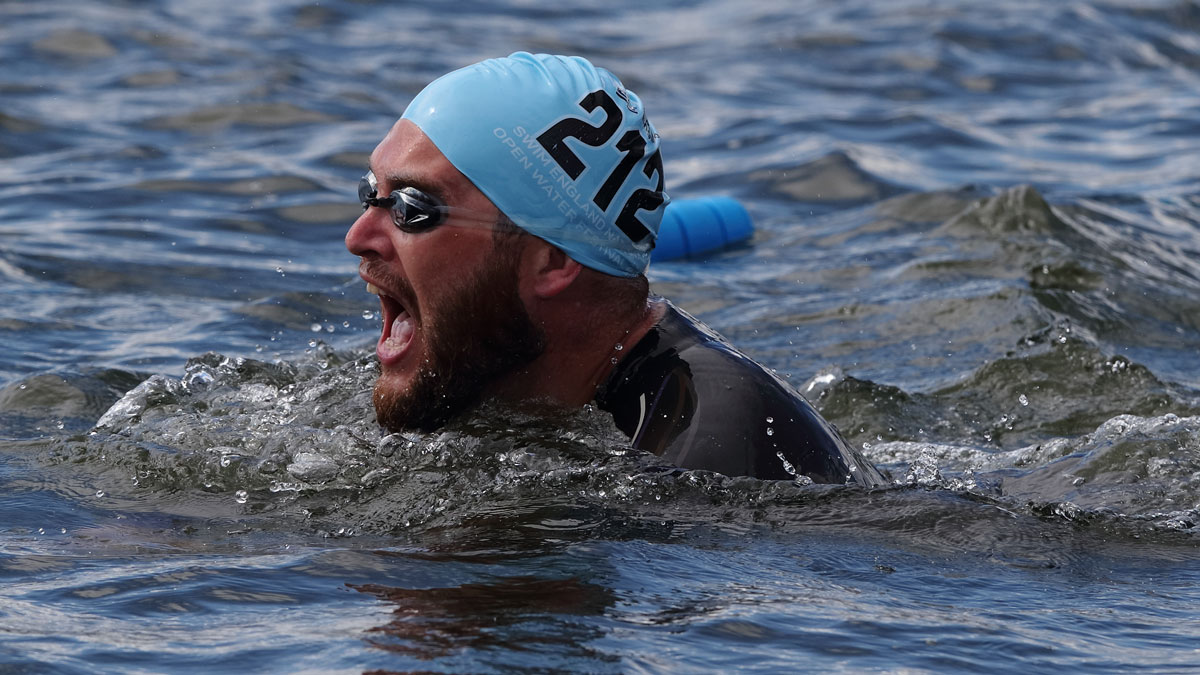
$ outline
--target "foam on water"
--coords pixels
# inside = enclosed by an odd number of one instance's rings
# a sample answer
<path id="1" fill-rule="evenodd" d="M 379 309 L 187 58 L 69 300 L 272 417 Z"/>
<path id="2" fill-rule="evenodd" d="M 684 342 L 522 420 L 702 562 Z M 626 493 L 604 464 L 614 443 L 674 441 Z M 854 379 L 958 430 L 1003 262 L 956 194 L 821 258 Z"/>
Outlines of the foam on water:
<path id="1" fill-rule="evenodd" d="M 370 356 L 334 352 L 323 345 L 304 361 L 270 363 L 210 354 L 191 360 L 181 378 L 153 375 L 115 401 L 88 433 L 41 443 L 45 471 L 64 466 L 110 500 L 200 521 L 217 517 L 237 519 L 245 527 L 279 527 L 282 519 L 315 532 L 385 534 L 461 525 L 486 517 L 505 519 L 529 515 L 523 504 L 591 512 L 602 520 L 677 522 L 683 505 L 692 510 L 687 521 L 727 520 L 733 511 L 751 519 L 762 509 L 826 500 L 841 492 L 806 482 L 779 483 L 674 469 L 630 448 L 606 415 L 589 407 L 579 411 L 486 407 L 434 434 L 383 434 L 370 418 L 369 390 L 377 371 Z M 1035 444 L 1007 450 L 987 442 L 975 446 L 929 441 L 864 442 L 866 456 L 891 474 L 895 490 L 942 489 L 1035 518 L 1048 514 L 1075 522 L 1094 517 L 1106 525 L 1127 524 L 1134 531 L 1167 529 L 1195 533 L 1200 500 L 1200 417 L 1125 415 L 1110 418 L 1097 429 L 1074 438 L 1050 437 Z M 808 391 L 823 403 L 838 393 L 858 398 L 858 408 L 874 408 L 878 393 L 868 400 L 828 373 L 815 377 Z M 901 425 L 912 415 L 904 408 L 876 414 L 875 424 Z M 851 510 L 862 497 L 850 488 L 840 497 Z M 916 499 L 904 509 L 912 516 L 928 506 Z M 869 513 L 854 514 L 860 527 L 873 522 Z M 947 433 L 946 424 L 931 426 L 932 435 Z"/>

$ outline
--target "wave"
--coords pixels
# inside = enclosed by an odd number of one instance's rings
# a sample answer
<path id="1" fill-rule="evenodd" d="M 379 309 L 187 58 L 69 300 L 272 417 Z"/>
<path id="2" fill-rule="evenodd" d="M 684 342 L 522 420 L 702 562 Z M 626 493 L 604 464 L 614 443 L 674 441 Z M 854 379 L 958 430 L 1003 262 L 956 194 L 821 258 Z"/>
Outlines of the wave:
<path id="1" fill-rule="evenodd" d="M 674 468 L 630 447 L 605 413 L 588 407 L 575 411 L 487 406 L 431 434 L 386 434 L 373 423 L 369 388 L 378 371 L 368 354 L 336 351 L 322 345 L 305 359 L 270 363 L 209 353 L 191 360 L 182 378 L 151 375 L 111 404 L 87 431 L 50 433 L 5 446 L 21 449 L 46 484 L 71 484 L 73 493 L 96 494 L 98 503 L 128 514 L 147 514 L 155 528 L 166 517 L 174 529 L 236 531 L 297 529 L 321 536 L 396 536 L 437 531 L 456 538 L 483 531 L 494 537 L 553 531 L 565 540 L 595 536 L 671 539 L 710 529 L 801 532 L 826 528 L 877 536 L 919 532 L 950 517 L 962 521 L 954 537 L 969 538 L 975 527 L 1013 518 L 1022 539 L 1044 529 L 1039 522 L 1082 524 L 1123 531 L 1197 534 L 1200 464 L 1200 414 L 1117 415 L 1079 435 L 1053 437 L 1011 449 L 960 440 L 984 436 L 983 429 L 969 430 L 972 417 L 960 411 L 955 434 L 930 424 L 947 440 L 895 440 L 862 442 L 866 455 L 892 476 L 892 486 L 879 490 L 768 481 Z M 881 419 L 892 423 L 932 413 L 946 402 L 842 376 L 816 395 L 832 420 L 842 416 L 834 407 L 887 399 L 893 407 Z M 109 373 L 75 381 L 79 391 L 106 382 L 100 395 L 75 404 L 74 412 L 95 411 L 121 381 Z M 1046 431 L 1017 417 L 1011 437 Z M 33 397 L 52 391 L 36 377 L 25 382 Z"/>

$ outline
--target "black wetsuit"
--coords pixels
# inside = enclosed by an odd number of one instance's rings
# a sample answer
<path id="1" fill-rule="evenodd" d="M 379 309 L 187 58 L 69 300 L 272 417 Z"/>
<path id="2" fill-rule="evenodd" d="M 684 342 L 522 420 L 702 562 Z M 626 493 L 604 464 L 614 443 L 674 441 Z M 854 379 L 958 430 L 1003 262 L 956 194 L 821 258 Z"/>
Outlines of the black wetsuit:
<path id="1" fill-rule="evenodd" d="M 845 483 L 849 480 L 868 487 L 885 483 L 883 476 L 838 434 L 794 388 L 740 352 L 713 331 L 665 300 L 666 315 L 627 353 L 595 397 L 599 407 L 611 413 L 618 427 L 632 438 L 633 446 L 653 453 L 681 468 L 709 470 L 732 476 L 743 475 L 766 479 L 792 479 L 793 471 L 820 483 Z"/>

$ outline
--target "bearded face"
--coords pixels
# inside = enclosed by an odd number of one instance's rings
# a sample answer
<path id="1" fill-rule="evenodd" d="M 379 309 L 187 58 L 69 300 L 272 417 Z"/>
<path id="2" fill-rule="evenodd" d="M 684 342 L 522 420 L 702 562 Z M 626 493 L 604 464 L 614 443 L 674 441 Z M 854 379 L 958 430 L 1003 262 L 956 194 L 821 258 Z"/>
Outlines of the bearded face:
<path id="1" fill-rule="evenodd" d="M 391 431 L 409 430 L 430 431 L 438 429 L 452 418 L 478 404 L 488 385 L 521 368 L 540 356 L 545 348 L 545 335 L 532 321 L 517 292 L 517 256 L 498 248 L 487 264 L 473 271 L 461 284 L 449 289 L 436 305 L 426 309 L 421 328 L 427 351 L 414 377 L 403 388 L 381 376 L 375 387 L 374 402 L 379 423 Z M 401 294 L 412 298 L 413 294 L 405 281 L 397 280 Z"/>

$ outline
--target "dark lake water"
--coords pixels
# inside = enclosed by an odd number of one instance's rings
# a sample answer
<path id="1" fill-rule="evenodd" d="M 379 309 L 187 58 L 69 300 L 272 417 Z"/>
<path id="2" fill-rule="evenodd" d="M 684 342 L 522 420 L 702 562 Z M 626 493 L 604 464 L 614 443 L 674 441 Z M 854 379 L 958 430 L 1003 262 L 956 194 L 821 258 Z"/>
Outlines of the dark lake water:
<path id="1" fill-rule="evenodd" d="M 1200 4 L 1192 0 L 1051 3 L 938 1 L 463 2 L 68 1 L 0 3 L 0 672 L 576 672 L 851 671 L 1179 672 L 1200 669 L 1200 32 Z M 367 155 L 424 83 L 463 64 L 520 50 L 581 54 L 616 72 L 643 98 L 662 137 L 668 189 L 675 198 L 732 195 L 748 207 L 758 227 L 752 242 L 702 259 L 655 263 L 651 285 L 792 382 L 893 481 L 874 491 L 671 471 L 626 449 L 607 417 L 591 408 L 549 417 L 489 409 L 433 435 L 385 436 L 374 426 L 369 397 L 379 316 L 342 243 Z"/>

